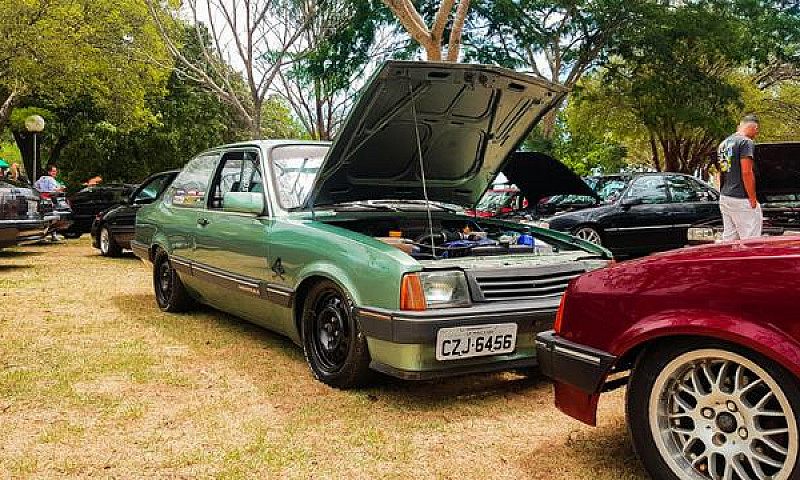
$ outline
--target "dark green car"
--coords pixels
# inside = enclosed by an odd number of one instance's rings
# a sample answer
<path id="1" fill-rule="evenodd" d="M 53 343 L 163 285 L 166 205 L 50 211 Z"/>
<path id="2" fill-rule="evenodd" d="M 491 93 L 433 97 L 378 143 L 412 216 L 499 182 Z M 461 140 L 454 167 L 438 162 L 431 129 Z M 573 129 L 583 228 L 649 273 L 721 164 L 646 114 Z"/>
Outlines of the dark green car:
<path id="1" fill-rule="evenodd" d="M 565 285 L 577 275 L 607 265 L 611 256 L 605 249 L 560 233 L 519 224 L 467 216 L 460 207 L 473 207 L 517 146 L 563 92 L 550 84 L 500 68 L 440 63 L 391 62 L 384 65 L 364 91 L 335 142 L 261 141 L 224 146 L 204 152 L 189 162 L 161 199 L 139 210 L 132 250 L 152 264 L 156 299 L 163 311 L 185 311 L 197 300 L 284 334 L 302 346 L 314 376 L 341 389 L 362 384 L 371 369 L 408 380 L 536 366 L 534 334 L 551 327 Z"/>

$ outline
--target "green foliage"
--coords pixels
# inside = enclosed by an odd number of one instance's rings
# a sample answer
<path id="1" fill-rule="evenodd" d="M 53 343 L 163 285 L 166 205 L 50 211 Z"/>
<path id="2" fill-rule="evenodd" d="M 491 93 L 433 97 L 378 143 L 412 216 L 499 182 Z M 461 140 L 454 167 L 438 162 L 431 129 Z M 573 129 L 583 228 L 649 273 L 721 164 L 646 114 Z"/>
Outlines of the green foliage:
<path id="1" fill-rule="evenodd" d="M 748 82 L 736 81 L 737 73 L 785 56 L 787 44 L 798 34 L 785 30 L 790 23 L 800 27 L 799 11 L 785 11 L 776 3 L 755 3 L 746 1 L 699 0 L 654 10 L 653 23 L 629 30 L 613 47 L 614 59 L 601 71 L 583 82 L 573 95 L 566 115 L 571 129 L 586 130 L 587 126 L 602 138 L 607 137 L 628 147 L 629 157 L 634 163 L 648 163 L 652 168 L 690 173 L 706 169 L 718 142 L 734 130 L 738 118 L 745 110 L 744 94 Z M 754 22 L 771 31 L 753 31 Z M 784 39 L 778 43 L 772 37 Z"/>
<path id="2" fill-rule="evenodd" d="M 150 120 L 145 98 L 159 90 L 169 72 L 162 66 L 168 57 L 144 3 L 136 0 L 0 0 L 0 103 L 13 91 L 22 96 L 35 95 L 53 105 L 67 105 L 76 97 L 88 96 L 114 123 L 142 124 Z M 0 119 L 0 129 L 3 125 L 4 119 Z"/>

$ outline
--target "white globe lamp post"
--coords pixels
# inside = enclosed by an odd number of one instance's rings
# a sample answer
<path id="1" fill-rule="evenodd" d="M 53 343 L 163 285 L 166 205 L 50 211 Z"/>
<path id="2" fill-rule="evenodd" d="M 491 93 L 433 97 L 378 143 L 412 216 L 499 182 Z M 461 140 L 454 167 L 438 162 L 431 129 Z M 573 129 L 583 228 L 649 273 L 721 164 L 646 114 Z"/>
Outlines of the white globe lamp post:
<path id="1" fill-rule="evenodd" d="M 33 134 L 34 149 L 33 150 L 33 165 L 29 176 L 32 184 L 35 182 L 38 169 L 37 148 L 37 133 L 44 131 L 45 121 L 40 115 L 30 115 L 25 120 L 25 129 Z"/>

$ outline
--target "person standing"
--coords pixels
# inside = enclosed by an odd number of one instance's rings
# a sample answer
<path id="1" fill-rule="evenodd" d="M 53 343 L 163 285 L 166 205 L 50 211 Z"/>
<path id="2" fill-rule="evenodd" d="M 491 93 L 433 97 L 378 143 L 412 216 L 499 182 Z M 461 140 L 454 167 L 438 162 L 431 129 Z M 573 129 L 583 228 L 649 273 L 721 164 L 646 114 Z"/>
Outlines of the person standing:
<path id="1" fill-rule="evenodd" d="M 63 192 L 65 189 L 64 185 L 59 182 L 56 178 L 57 172 L 57 168 L 53 165 L 48 165 L 47 175 L 42 175 L 34 184 L 35 188 L 41 192 L 51 194 L 57 192 Z M 52 241 L 55 242 L 60 241 L 56 230 L 52 229 L 50 231 Z"/>
<path id="2" fill-rule="evenodd" d="M 65 190 L 64 186 L 56 178 L 58 168 L 53 165 L 48 165 L 47 174 L 40 177 L 34 184 L 35 188 L 41 192 L 47 193 L 62 192 Z"/>
<path id="3" fill-rule="evenodd" d="M 756 185 L 757 170 L 754 158 L 754 140 L 759 132 L 759 120 L 753 115 L 747 115 L 740 121 L 737 132 L 725 139 L 718 147 L 718 157 L 721 176 L 720 207 L 724 226 L 722 241 L 752 238 L 762 236 L 763 213 L 757 198 Z"/>

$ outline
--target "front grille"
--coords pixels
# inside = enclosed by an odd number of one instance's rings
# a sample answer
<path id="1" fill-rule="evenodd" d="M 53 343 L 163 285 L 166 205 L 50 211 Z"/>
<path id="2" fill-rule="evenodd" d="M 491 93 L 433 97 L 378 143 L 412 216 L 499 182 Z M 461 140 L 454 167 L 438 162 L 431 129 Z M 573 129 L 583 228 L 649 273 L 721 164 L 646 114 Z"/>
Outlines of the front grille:
<path id="1" fill-rule="evenodd" d="M 478 300 L 489 301 L 502 301 L 522 299 L 528 299 L 557 296 L 563 293 L 572 279 L 582 274 L 584 270 L 552 271 L 543 271 L 530 270 L 517 274 L 502 271 L 490 272 L 474 272 L 474 285 L 477 291 L 473 294 Z"/>

